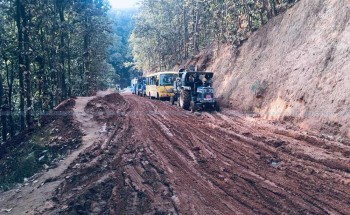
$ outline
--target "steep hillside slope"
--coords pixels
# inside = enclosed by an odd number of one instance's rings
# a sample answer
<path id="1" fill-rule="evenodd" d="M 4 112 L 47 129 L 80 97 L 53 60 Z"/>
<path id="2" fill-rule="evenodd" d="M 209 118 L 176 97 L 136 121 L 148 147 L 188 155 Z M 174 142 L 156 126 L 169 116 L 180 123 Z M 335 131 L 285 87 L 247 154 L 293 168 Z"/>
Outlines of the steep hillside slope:
<path id="1" fill-rule="evenodd" d="M 253 110 L 259 112 L 263 118 L 275 120 L 291 120 L 298 123 L 307 130 L 313 128 L 332 135 L 340 134 L 350 136 L 350 40 L 350 26 L 349 22 L 350 14 L 349 1 L 323 0 L 305 1 L 300 2 L 284 14 L 277 17 L 252 35 L 239 49 L 239 54 L 232 54 L 230 47 L 225 47 L 220 50 L 217 56 L 206 66 L 208 70 L 214 71 L 216 75 L 215 83 L 217 90 L 217 94 L 229 106 L 243 110 Z M 200 64 L 206 61 L 207 56 L 190 62 Z"/>

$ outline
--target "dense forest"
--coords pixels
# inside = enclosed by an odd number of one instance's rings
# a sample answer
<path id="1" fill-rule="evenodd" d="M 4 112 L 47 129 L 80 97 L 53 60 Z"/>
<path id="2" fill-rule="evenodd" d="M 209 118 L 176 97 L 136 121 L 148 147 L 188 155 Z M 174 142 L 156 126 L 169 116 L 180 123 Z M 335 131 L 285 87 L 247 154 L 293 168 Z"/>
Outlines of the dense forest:
<path id="1" fill-rule="evenodd" d="M 101 0 L 0 0 L 0 76 L 1 138 L 2 142 L 14 136 L 20 131 L 26 130 L 39 126 L 41 117 L 65 99 L 70 97 L 91 95 L 97 90 L 112 86 L 123 78 L 129 79 L 129 71 L 132 67 L 132 59 L 129 54 L 127 41 L 132 28 L 132 12 L 125 13 L 111 12 L 108 1 Z M 130 61 L 126 67 L 124 63 Z"/>
<path id="2" fill-rule="evenodd" d="M 134 67 L 133 58 L 130 47 L 128 42 L 130 35 L 133 30 L 134 26 L 134 20 L 133 18 L 137 11 L 136 9 L 127 9 L 123 10 L 119 10 L 111 11 L 110 16 L 109 16 L 113 23 L 114 41 L 114 45 L 108 50 L 109 58 L 108 62 L 112 65 L 115 70 L 117 75 L 116 79 L 118 84 L 123 88 L 127 87 L 130 83 L 130 79 L 139 73 Z"/>
<path id="3" fill-rule="evenodd" d="M 299 0 L 143 0 L 136 19 L 135 28 L 130 39 L 137 67 L 146 70 L 162 70 L 171 68 L 177 63 L 197 54 L 204 48 L 211 46 L 216 49 L 222 44 L 232 44 L 233 52 L 251 33 L 269 20 L 297 2 Z"/>

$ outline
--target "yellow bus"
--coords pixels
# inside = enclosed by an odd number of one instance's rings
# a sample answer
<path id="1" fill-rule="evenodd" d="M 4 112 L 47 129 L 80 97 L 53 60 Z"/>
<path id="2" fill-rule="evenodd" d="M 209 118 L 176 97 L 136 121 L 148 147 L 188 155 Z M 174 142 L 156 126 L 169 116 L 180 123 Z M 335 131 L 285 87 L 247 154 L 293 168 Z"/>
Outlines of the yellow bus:
<path id="1" fill-rule="evenodd" d="M 151 98 L 155 98 L 160 99 L 165 98 L 169 98 L 174 95 L 173 90 L 173 84 L 175 79 L 178 75 L 178 73 L 176 72 L 171 71 L 168 71 L 164 72 L 160 72 L 151 74 L 146 76 L 146 95 Z"/>

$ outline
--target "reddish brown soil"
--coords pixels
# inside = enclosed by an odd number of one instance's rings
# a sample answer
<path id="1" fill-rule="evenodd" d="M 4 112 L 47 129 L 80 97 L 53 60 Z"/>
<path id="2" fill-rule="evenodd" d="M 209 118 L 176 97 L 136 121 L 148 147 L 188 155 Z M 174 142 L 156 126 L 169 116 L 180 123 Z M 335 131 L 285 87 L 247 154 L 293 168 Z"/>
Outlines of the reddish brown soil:
<path id="1" fill-rule="evenodd" d="M 264 26 L 252 34 L 242 46 L 236 49 L 223 45 L 210 51 L 205 50 L 186 64 L 194 64 L 200 69 L 206 69 L 215 73 L 214 78 L 215 89 L 223 104 L 235 109 L 253 111 L 257 112 L 266 119 L 292 121 L 305 129 L 312 129 L 337 138 L 343 136 L 350 137 L 350 127 L 349 112 L 350 102 L 349 98 L 350 86 L 350 44 L 349 40 L 350 36 L 350 1 L 320 0 L 307 1 L 303 0 L 282 14 L 272 19 Z"/>
<path id="2" fill-rule="evenodd" d="M 94 115 L 99 112 L 95 131 L 106 134 L 95 134 L 82 142 L 92 141 L 90 145 L 84 149 L 61 175 L 46 184 L 60 182 L 46 203 L 36 206 L 35 213 L 44 214 L 346 214 L 350 209 L 350 165 L 349 161 L 350 151 L 350 143 L 330 141 L 312 134 L 298 130 L 291 125 L 272 124 L 228 110 L 221 112 L 195 114 L 181 110 L 167 102 L 157 101 L 126 94 L 121 97 L 117 94 L 90 100 L 85 110 L 90 113 L 87 117 Z M 96 121 L 91 119 L 90 126 Z M 77 104 L 81 103 L 78 97 Z"/>

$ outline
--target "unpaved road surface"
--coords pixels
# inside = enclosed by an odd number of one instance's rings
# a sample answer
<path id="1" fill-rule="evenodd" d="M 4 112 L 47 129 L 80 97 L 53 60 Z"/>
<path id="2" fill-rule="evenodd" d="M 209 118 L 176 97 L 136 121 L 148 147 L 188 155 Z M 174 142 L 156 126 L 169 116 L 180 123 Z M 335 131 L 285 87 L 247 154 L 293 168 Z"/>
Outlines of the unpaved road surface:
<path id="1" fill-rule="evenodd" d="M 295 128 L 268 123 L 256 118 L 249 117 L 227 110 L 220 113 L 209 113 L 193 114 L 161 101 L 152 100 L 127 94 L 109 94 L 91 98 L 78 98 L 75 104 L 86 105 L 84 112 L 77 119 L 86 133 L 79 156 L 73 153 L 69 165 L 62 174 L 47 181 L 42 187 L 52 187 L 46 193 L 47 197 L 42 202 L 38 201 L 32 204 L 26 201 L 32 195 L 41 195 L 35 192 L 17 200 L 14 190 L 0 195 L 1 208 L 12 208 L 15 214 L 201 214 L 348 214 L 350 210 L 350 145 L 347 141 L 338 142 L 327 140 L 318 135 L 301 131 Z M 15 210 L 21 208 L 21 213 Z"/>

